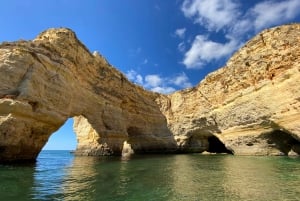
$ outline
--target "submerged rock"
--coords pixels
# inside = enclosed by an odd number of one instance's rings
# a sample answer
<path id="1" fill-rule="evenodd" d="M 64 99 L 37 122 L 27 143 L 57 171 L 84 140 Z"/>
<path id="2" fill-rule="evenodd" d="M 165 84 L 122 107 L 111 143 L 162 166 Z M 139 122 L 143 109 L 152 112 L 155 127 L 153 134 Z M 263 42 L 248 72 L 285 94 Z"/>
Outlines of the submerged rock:
<path id="1" fill-rule="evenodd" d="M 195 87 L 166 95 L 151 92 L 129 82 L 127 78 L 113 67 L 98 53 L 91 54 L 71 30 L 63 28 L 47 30 L 31 41 L 4 42 L 0 46 L 0 161 L 34 160 L 52 133 L 61 127 L 68 118 L 74 117 L 74 127 L 78 142 L 76 154 L 83 155 L 107 155 L 112 154 L 121 155 L 124 142 L 129 143 L 135 153 L 199 152 L 203 151 L 253 155 L 272 155 L 277 153 L 290 154 L 299 153 L 300 139 L 300 24 L 290 24 L 266 30 L 256 36 L 232 56 L 224 67 L 210 74 Z"/>

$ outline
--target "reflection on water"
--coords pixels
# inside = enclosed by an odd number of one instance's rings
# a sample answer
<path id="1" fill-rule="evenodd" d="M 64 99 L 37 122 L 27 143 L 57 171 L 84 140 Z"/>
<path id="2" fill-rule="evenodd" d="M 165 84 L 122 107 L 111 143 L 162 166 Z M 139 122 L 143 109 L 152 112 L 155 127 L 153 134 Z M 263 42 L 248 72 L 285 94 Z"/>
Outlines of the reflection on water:
<path id="1" fill-rule="evenodd" d="M 93 200 L 94 197 L 95 199 L 95 179 L 93 178 L 96 178 L 95 159 L 91 157 L 75 157 L 71 166 L 66 169 L 66 174 L 65 179 L 62 185 L 63 192 L 65 200 Z"/>
<path id="2" fill-rule="evenodd" d="M 32 188 L 33 192 L 32 194 L 34 199 L 41 200 L 49 200 L 53 199 L 58 195 L 63 194 L 63 188 L 61 188 L 67 174 L 66 169 L 72 165 L 73 157 L 68 152 L 62 151 L 44 151 L 40 155 L 36 165 L 34 175 L 33 173 L 34 180 L 34 184 Z"/>
<path id="3" fill-rule="evenodd" d="M 226 167 L 224 183 L 223 185 L 226 192 L 229 196 L 234 196 L 242 200 L 252 199 L 271 200 L 276 199 L 276 192 L 274 195 L 273 190 L 274 186 L 273 182 L 276 182 L 276 175 L 274 178 L 274 166 L 266 160 L 260 160 L 260 158 L 254 158 L 248 157 L 246 158 L 240 157 L 238 161 L 225 159 L 224 162 L 224 167 Z M 272 192 L 271 194 L 268 192 Z"/>
<path id="4" fill-rule="evenodd" d="M 188 155 L 184 156 L 175 156 L 173 162 L 172 174 L 173 182 L 172 189 L 174 193 L 173 198 L 180 200 L 300 200 L 297 195 L 300 195 L 300 158 L 278 157 L 253 157 L 221 155 L 210 156 Z"/>
<path id="5" fill-rule="evenodd" d="M 134 156 L 130 158 L 108 157 L 97 158 L 87 157 L 75 157 L 67 152 L 44 152 L 40 155 L 36 165 L 24 167 L 0 166 L 0 194 L 1 200 L 108 200 L 116 201 L 133 200 L 173 201 L 182 200 L 190 201 L 203 200 L 299 200 L 300 190 L 300 158 L 276 157 L 242 157 L 227 155 L 214 155 L 208 156 L 196 154 L 188 155 Z"/>
<path id="6" fill-rule="evenodd" d="M 173 182 L 173 189 L 175 196 L 178 200 L 224 200 L 224 189 L 221 184 L 224 182 L 223 161 L 225 157 L 233 157 L 231 156 L 217 156 L 213 155 L 209 156 L 205 155 L 187 155 L 183 156 L 175 156 L 173 166 L 172 172 Z"/>
<path id="7" fill-rule="evenodd" d="M 225 157 L 224 164 L 226 176 L 225 176 L 223 185 L 229 197 L 236 197 L 241 200 L 300 200 L 297 195 L 300 195 L 300 167 L 299 158 L 277 157 L 238 157 L 238 160 L 226 158 Z"/>

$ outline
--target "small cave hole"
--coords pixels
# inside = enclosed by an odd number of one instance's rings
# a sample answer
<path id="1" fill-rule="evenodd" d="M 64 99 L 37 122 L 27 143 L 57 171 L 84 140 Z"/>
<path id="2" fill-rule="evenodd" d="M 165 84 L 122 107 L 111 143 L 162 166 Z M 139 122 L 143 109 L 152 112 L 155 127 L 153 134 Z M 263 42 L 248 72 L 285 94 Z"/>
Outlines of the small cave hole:
<path id="1" fill-rule="evenodd" d="M 208 139 L 209 147 L 207 151 L 213 153 L 223 153 L 232 154 L 232 155 L 234 154 L 232 150 L 227 149 L 225 145 L 215 136 L 212 136 L 208 137 Z"/>
<path id="2" fill-rule="evenodd" d="M 137 137 L 141 135 L 141 130 L 139 128 L 135 127 L 129 127 L 127 130 L 128 136 L 131 137 Z"/>
<path id="3" fill-rule="evenodd" d="M 251 146 L 255 145 L 251 142 L 246 143 L 247 146 Z"/>
<path id="4" fill-rule="evenodd" d="M 36 101 L 29 101 L 28 104 L 30 104 L 32 108 L 32 111 L 35 112 L 37 110 L 38 106 L 38 102 Z"/>
<path id="5" fill-rule="evenodd" d="M 143 152 L 140 146 L 138 145 L 140 140 L 139 138 L 140 138 L 142 133 L 140 128 L 136 127 L 131 127 L 127 128 L 128 139 L 126 143 L 130 144 L 130 146 L 131 150 L 135 153 L 141 153 Z"/>

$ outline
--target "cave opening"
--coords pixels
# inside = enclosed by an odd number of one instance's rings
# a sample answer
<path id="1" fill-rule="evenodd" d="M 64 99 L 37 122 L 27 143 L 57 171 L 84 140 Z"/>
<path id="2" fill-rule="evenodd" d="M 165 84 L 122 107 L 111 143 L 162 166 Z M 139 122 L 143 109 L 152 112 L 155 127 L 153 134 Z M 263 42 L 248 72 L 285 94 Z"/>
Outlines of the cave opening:
<path id="1" fill-rule="evenodd" d="M 142 132 L 140 131 L 142 130 L 136 127 L 129 127 L 127 130 L 128 136 L 134 138 L 135 137 L 139 137 L 140 136 Z"/>
<path id="2" fill-rule="evenodd" d="M 284 130 L 275 130 L 270 133 L 266 134 L 265 137 L 267 139 L 267 143 L 271 146 L 275 147 L 284 154 L 287 155 L 288 155 L 290 151 L 292 151 L 298 154 L 300 154 L 300 141 L 296 139 L 288 132 Z"/>
<path id="3" fill-rule="evenodd" d="M 127 127 L 128 141 L 125 143 L 127 143 L 131 146 L 130 147 L 135 154 L 140 154 L 144 153 L 143 144 L 141 138 L 141 136 L 143 136 L 142 130 L 140 128 L 136 127 L 129 127 L 128 129 Z"/>
<path id="4" fill-rule="evenodd" d="M 215 136 L 213 135 L 208 137 L 208 142 L 209 144 L 208 149 L 207 151 L 211 153 L 223 153 L 232 154 L 232 155 L 234 154 L 232 150 L 227 149 L 223 142 L 218 138 Z"/>
<path id="5" fill-rule="evenodd" d="M 44 146 L 42 150 L 42 151 L 49 150 L 62 150 L 73 151 L 76 149 L 77 145 L 77 141 L 75 133 L 73 129 L 73 125 L 74 121 L 73 118 L 69 118 L 59 129 L 50 136 L 47 142 Z"/>

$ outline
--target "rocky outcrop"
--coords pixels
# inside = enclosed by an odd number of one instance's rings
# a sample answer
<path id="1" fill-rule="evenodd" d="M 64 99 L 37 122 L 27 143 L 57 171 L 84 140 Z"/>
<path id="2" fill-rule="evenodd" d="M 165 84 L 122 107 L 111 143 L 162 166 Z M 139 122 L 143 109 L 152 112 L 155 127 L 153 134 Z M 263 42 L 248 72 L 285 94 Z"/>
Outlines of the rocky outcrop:
<path id="1" fill-rule="evenodd" d="M 167 95 L 150 92 L 129 82 L 126 78 L 97 53 L 91 54 L 70 29 L 50 29 L 42 33 L 32 41 L 3 42 L 0 46 L 0 161 L 34 160 L 52 133 L 61 127 L 68 118 L 74 117 L 74 128 L 78 141 L 76 155 L 98 155 L 121 154 L 124 145 L 123 153 L 184 152 L 222 152 L 226 153 L 259 155 L 280 154 L 300 154 L 300 128 L 299 124 L 300 110 L 300 24 L 294 24 L 274 28 L 264 31 L 251 40 L 230 58 L 225 67 L 209 75 L 195 87 Z"/>
<path id="2" fill-rule="evenodd" d="M 180 149 L 187 151 L 203 151 L 216 148 L 214 139 L 219 139 L 227 147 L 220 152 L 230 152 L 241 155 L 274 155 L 299 153 L 300 135 L 300 24 L 294 24 L 274 28 L 266 30 L 256 36 L 232 56 L 224 67 L 210 74 L 194 88 L 176 92 L 166 97 L 161 95 L 157 101 L 160 105 L 162 111 L 167 118 L 169 126 L 178 144 Z"/>
<path id="3" fill-rule="evenodd" d="M 83 155 L 121 154 L 124 141 L 129 143 L 136 153 L 172 151 L 176 149 L 176 144 L 172 135 L 167 126 L 165 117 L 161 112 L 155 101 L 157 95 L 131 83 L 102 57 L 97 53 L 91 54 L 84 45 L 80 43 L 73 32 L 68 29 L 51 29 L 42 33 L 32 41 L 20 41 L 12 43 L 2 43 L 0 49 L 0 160 L 34 160 L 52 133 L 61 127 L 68 118 L 74 117 L 75 121 L 74 126 L 77 133 L 78 144 L 76 153 Z"/>

